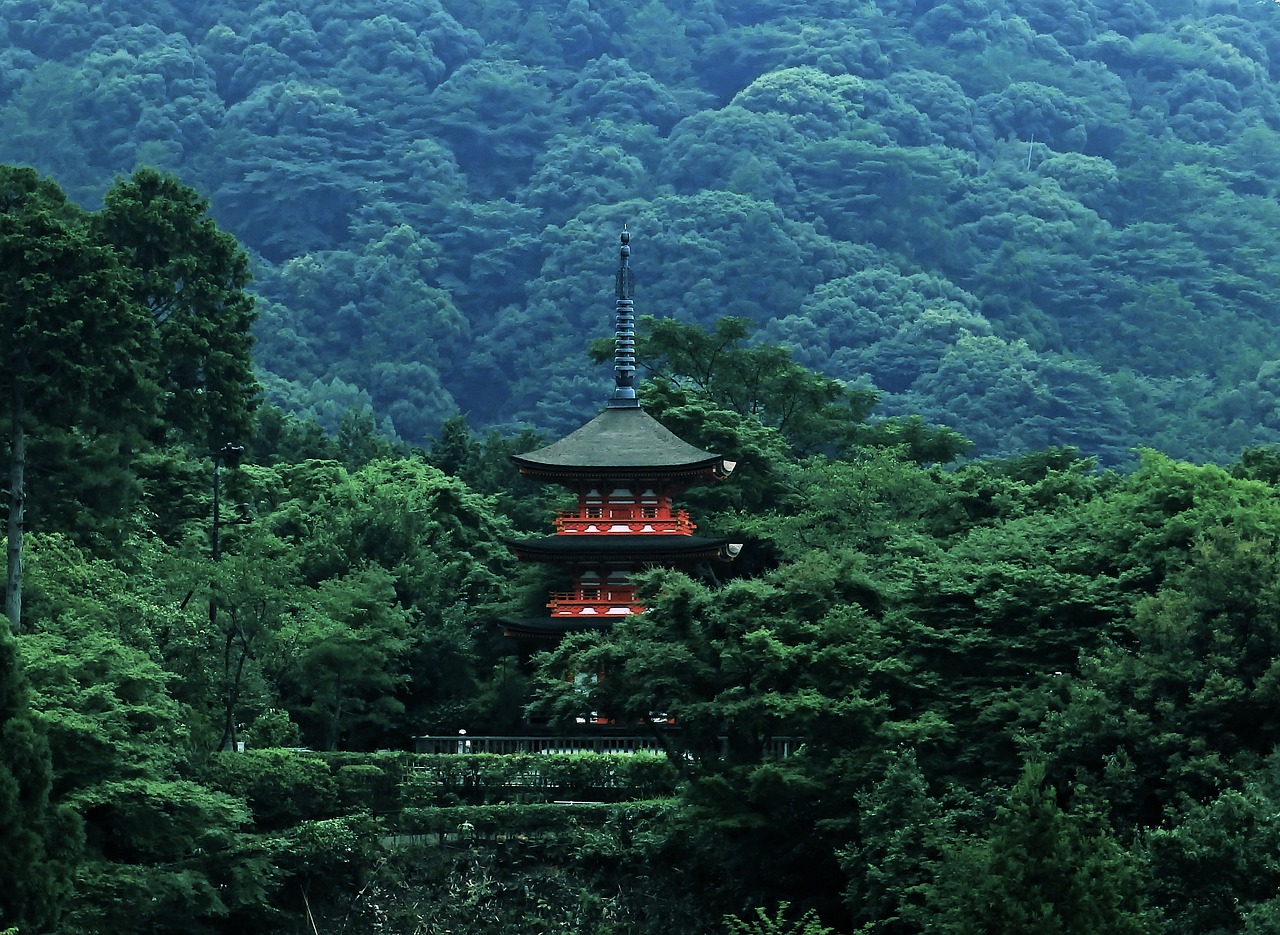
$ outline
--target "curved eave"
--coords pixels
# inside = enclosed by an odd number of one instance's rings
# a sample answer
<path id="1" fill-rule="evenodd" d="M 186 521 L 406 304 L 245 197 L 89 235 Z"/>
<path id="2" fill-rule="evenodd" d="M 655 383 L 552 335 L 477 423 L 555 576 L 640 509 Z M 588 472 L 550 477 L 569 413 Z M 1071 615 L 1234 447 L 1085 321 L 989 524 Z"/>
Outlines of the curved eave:
<path id="1" fill-rule="evenodd" d="M 526 540 L 508 540 L 506 544 L 520 558 L 525 560 L 559 562 L 578 560 L 633 560 L 643 562 L 676 562 L 725 557 L 732 551 L 727 540 L 678 535 L 629 534 L 581 534 L 577 535 L 558 535 Z"/>
<path id="2" fill-rule="evenodd" d="M 512 460 L 526 476 L 546 478 L 605 476 L 617 474 L 653 473 L 698 475 L 702 474 L 715 475 L 722 467 L 721 455 L 702 450 L 685 442 L 640 408 L 608 408 L 586 424 L 553 444 L 531 452 L 512 456 Z"/>
<path id="3" fill-rule="evenodd" d="M 723 479 L 729 472 L 718 457 L 708 462 L 678 466 L 643 464 L 638 463 L 582 466 L 556 466 L 524 463 L 516 456 L 511 459 L 516 462 L 522 475 L 538 480 L 558 482 L 570 482 L 614 478 L 658 477 L 696 481 L 701 479 L 712 480 Z"/>

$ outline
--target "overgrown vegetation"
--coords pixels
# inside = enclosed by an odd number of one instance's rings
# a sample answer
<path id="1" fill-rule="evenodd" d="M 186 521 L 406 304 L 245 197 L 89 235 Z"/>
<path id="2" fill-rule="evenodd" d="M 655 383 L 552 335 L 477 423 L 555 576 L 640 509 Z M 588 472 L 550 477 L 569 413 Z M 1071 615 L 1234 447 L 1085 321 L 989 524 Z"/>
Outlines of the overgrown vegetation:
<path id="1" fill-rule="evenodd" d="M 1270 932 L 1279 919 L 1280 459 L 1275 442 L 1274 226 L 1280 7 L 994 4 L 615 2 L 195 5 L 0 1 L 0 157 L 57 170 L 0 169 L 0 335 L 8 628 L 0 632 L 0 927 L 30 933 L 685 933 Z M 537 569 L 517 567 L 504 542 L 518 530 L 545 529 L 558 494 L 521 483 L 506 458 L 596 411 L 606 380 L 590 376 L 586 344 L 607 314 L 611 249 L 622 220 L 636 231 L 643 367 L 645 407 L 688 441 L 740 461 L 732 482 L 688 492 L 700 526 L 747 544 L 734 565 L 643 576 L 647 612 L 572 638 L 528 664 L 501 637 L 495 618 L 541 609 L 548 585 Z M 588 709 L 655 732 L 664 756 L 409 756 L 415 734 L 513 733 L 531 716 L 570 726 Z"/>
<path id="2" fill-rule="evenodd" d="M 1280 649 L 1276 558 L 1280 535 L 1275 451 L 1252 448 L 1231 468 L 1197 466 L 1148 450 L 1133 473 L 1106 472 L 1071 448 L 955 464 L 965 439 L 918 419 L 867 421 L 868 395 L 802 367 L 781 347 L 747 342 L 747 325 L 729 318 L 713 327 L 648 322 L 639 345 L 647 407 L 692 443 L 740 457 L 733 481 L 688 493 L 702 525 L 748 543 L 739 562 L 694 576 L 656 569 L 642 580 L 648 613 L 617 621 L 609 632 L 574 635 L 527 667 L 502 639 L 494 618 L 545 603 L 546 581 L 515 566 L 504 541 L 519 524 L 545 525 L 555 492 L 525 488 L 505 459 L 519 440 L 476 436 L 456 419 L 427 452 L 390 442 L 353 415 L 336 439 L 271 407 L 260 410 L 241 464 L 220 467 L 219 550 L 212 551 L 214 472 L 201 421 L 145 423 L 110 446 L 114 496 L 73 500 L 100 477 L 101 461 L 50 458 L 30 475 L 20 616 L 4 649 L 0 817 L 14 846 L 3 923 L 68 932 L 510 931 L 653 932 L 985 932 L 998 923 L 1025 931 L 1242 932 L 1266 930 L 1276 891 L 1276 674 Z M 366 751 L 407 747 L 416 734 L 517 731 L 531 713 L 572 728 L 586 709 L 656 730 L 664 756 L 417 756 Z M 75 437 L 106 442 L 116 397 L 101 393 L 26 423 L 33 451 Z M 175 180 L 148 174 L 118 184 L 168 190 L 148 222 L 161 228 L 198 201 Z M 187 345 L 243 374 L 249 349 L 242 326 Z M 60 210 L 88 239 L 101 217 L 66 208 L 40 180 L 35 210 Z M 122 282 L 139 276 L 137 254 L 89 245 L 118 264 Z M 156 356 L 135 355 L 139 386 L 161 387 Z M 253 387 L 218 402 L 236 419 L 253 414 Z M 585 687 L 566 673 L 607 672 Z M 135 345 L 96 345 L 106 359 Z"/>

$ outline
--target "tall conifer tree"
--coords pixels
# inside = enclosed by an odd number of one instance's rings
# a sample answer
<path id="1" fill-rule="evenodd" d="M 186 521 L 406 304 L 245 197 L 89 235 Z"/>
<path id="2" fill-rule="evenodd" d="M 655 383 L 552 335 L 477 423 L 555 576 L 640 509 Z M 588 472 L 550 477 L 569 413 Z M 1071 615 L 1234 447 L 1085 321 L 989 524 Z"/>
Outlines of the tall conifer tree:
<path id="1" fill-rule="evenodd" d="M 228 441 L 247 438 L 259 391 L 251 356 L 254 301 L 246 289 L 251 277 L 246 253 L 233 236 L 220 230 L 208 213 L 209 202 L 175 177 L 147 167 L 115 182 L 105 195 L 103 209 L 95 215 L 95 226 L 104 240 L 118 248 L 135 275 L 131 282 L 132 298 L 148 311 L 154 323 L 159 352 L 155 377 L 160 389 L 160 431 L 171 439 L 215 451 Z"/>
<path id="2" fill-rule="evenodd" d="M 21 631 L 22 550 L 27 500 L 27 442 L 46 427 L 63 431 L 85 424 L 89 411 L 120 413 L 142 408 L 149 382 L 146 368 L 152 356 L 151 324 L 133 298 L 132 275 L 115 250 L 96 241 L 84 213 L 69 202 L 57 185 L 38 176 L 34 169 L 0 166 L 0 418 L 7 442 L 8 477 L 7 568 L 4 611 L 14 631 Z"/>

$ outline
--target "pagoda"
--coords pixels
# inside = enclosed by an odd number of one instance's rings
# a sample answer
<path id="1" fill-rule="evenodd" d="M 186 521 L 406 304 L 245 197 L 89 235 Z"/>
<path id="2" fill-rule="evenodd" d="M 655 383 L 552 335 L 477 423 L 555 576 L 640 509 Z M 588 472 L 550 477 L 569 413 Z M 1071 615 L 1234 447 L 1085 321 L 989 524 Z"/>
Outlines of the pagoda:
<path id="1" fill-rule="evenodd" d="M 674 506 L 672 501 L 692 484 L 727 478 L 736 464 L 685 442 L 644 411 L 636 393 L 635 326 L 629 235 L 624 224 L 616 283 L 615 386 L 601 413 L 574 432 L 548 446 L 511 458 L 525 477 L 563 485 L 576 494 L 576 507 L 557 514 L 554 535 L 508 543 L 519 559 L 549 563 L 565 569 L 572 582 L 570 591 L 550 594 L 547 617 L 503 620 L 506 635 L 523 641 L 554 642 L 569 632 L 606 628 L 619 618 L 645 610 L 636 597 L 632 576 L 647 567 L 662 566 L 692 569 L 701 563 L 732 558 L 742 547 L 722 539 L 699 537 L 687 512 Z"/>

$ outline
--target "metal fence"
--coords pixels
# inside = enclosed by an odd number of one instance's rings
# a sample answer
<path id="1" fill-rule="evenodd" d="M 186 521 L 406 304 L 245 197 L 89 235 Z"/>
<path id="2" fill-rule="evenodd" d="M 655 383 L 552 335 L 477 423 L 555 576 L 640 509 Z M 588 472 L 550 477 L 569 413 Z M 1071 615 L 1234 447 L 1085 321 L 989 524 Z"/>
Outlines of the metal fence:
<path id="1" fill-rule="evenodd" d="M 574 736 L 472 735 L 462 733 L 455 735 L 414 737 L 414 748 L 416 753 L 451 754 L 605 753 L 622 754 L 644 751 L 661 752 L 663 747 L 654 736 L 601 734 Z M 804 741 L 799 737 L 774 737 L 767 743 L 767 750 L 775 756 L 786 757 L 794 754 Z"/>
<path id="2" fill-rule="evenodd" d="M 662 751 L 659 742 L 652 736 L 590 735 L 570 737 L 552 736 L 490 736 L 458 734 L 451 736 L 420 736 L 414 738 L 416 752 L 436 754 L 459 753 L 517 754 L 524 753 L 631 753 L 639 751 Z"/>

